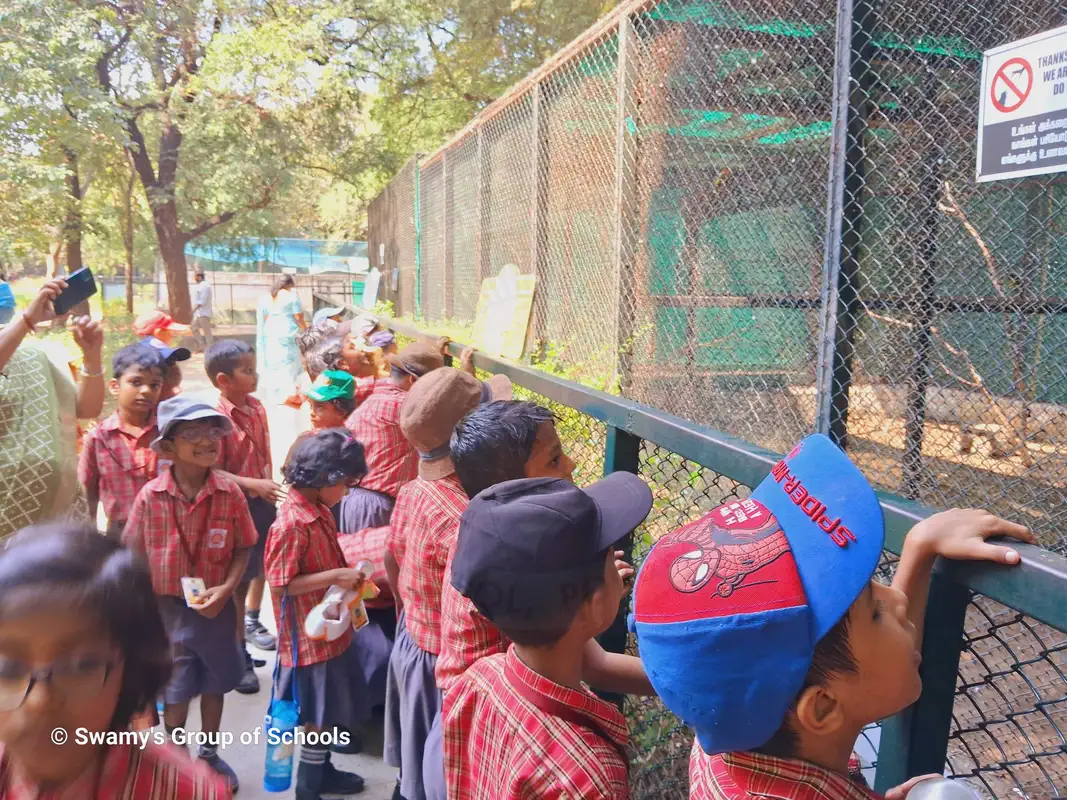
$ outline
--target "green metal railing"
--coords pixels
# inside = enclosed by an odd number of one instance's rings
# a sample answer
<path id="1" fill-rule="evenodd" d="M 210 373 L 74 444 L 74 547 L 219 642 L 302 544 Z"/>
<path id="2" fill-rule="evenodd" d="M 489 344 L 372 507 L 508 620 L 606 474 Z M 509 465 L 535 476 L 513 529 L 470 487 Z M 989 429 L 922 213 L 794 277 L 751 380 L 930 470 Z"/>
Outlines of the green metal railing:
<path id="1" fill-rule="evenodd" d="M 916 775 L 938 771 L 965 779 L 986 797 L 1054 797 L 1067 790 L 1067 624 L 1067 558 L 1036 547 L 1016 544 L 1023 563 L 1011 569 L 985 563 L 938 561 L 933 574 L 923 645 L 923 695 L 913 707 L 883 722 L 867 766 L 876 770 L 875 787 L 882 791 Z M 652 486 L 657 505 L 632 544 L 631 554 L 637 566 L 650 544 L 665 532 L 758 485 L 780 455 L 661 411 L 521 365 L 477 354 L 474 363 L 479 370 L 509 376 L 520 395 L 553 408 L 563 446 L 577 463 L 576 477 L 581 483 L 620 469 L 642 475 Z M 656 701 L 628 700 L 626 708 L 637 752 L 632 772 L 634 797 L 687 798 L 688 731 Z M 905 499 L 880 492 L 886 525 L 885 577 L 890 575 L 908 529 L 932 511 Z M 634 647 L 621 623 L 606 634 L 605 645 L 619 652 Z M 398 335 L 415 338 L 426 334 L 407 325 L 385 320 Z M 463 346 L 453 343 L 450 350 L 458 356 Z"/>

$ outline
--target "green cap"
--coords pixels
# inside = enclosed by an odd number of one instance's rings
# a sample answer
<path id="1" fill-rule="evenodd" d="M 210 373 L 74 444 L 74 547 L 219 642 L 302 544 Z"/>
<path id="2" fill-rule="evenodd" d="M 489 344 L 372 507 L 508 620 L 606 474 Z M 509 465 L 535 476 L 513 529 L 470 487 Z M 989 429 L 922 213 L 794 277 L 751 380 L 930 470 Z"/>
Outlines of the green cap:
<path id="1" fill-rule="evenodd" d="M 304 394 L 311 399 L 320 402 L 327 402 L 339 399 L 353 399 L 355 391 L 355 383 L 352 375 L 346 372 L 334 370 L 329 370 L 322 373 Z"/>

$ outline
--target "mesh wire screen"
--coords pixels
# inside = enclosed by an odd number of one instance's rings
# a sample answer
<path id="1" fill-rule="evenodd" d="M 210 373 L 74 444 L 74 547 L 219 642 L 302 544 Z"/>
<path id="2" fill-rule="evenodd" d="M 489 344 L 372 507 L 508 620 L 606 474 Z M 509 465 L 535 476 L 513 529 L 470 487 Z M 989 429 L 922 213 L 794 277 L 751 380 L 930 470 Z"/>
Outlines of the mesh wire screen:
<path id="1" fill-rule="evenodd" d="M 1050 356 L 1067 344 L 1067 325 L 1062 315 L 1039 313 L 1051 297 L 1063 297 L 1067 277 L 1057 223 L 1065 198 L 1054 177 L 975 185 L 975 120 L 983 50 L 1063 23 L 1061 4 L 1028 2 L 1010 12 L 992 1 L 940 6 L 889 1 L 870 17 L 872 45 L 859 77 L 868 104 L 859 111 L 865 154 L 862 187 L 856 194 L 864 213 L 855 223 L 863 245 L 858 277 L 859 307 L 843 324 L 853 334 L 858 353 L 852 368 L 848 430 L 851 453 L 879 484 L 935 506 L 980 504 L 1035 527 L 1046 544 L 1053 544 L 1064 519 L 1062 479 L 1067 464 L 1060 419 L 1067 388 L 1063 366 Z"/>
<path id="2" fill-rule="evenodd" d="M 533 269 L 531 253 L 531 213 L 534 200 L 532 166 L 534 149 L 532 118 L 533 100 L 528 91 L 505 109 L 488 120 L 483 127 L 483 146 L 487 160 L 487 180 L 483 187 L 486 216 L 484 233 L 491 274 L 496 274 L 504 265 L 513 264 L 523 273 L 530 273 Z"/>
<path id="3" fill-rule="evenodd" d="M 414 279 L 416 272 L 415 189 L 417 160 L 412 159 L 397 175 L 388 186 L 368 207 L 368 240 L 371 262 L 383 272 L 379 295 L 394 303 L 394 311 L 399 315 L 414 314 Z"/>
<path id="4" fill-rule="evenodd" d="M 988 798 L 1044 798 L 1058 796 L 1067 790 L 1067 682 L 1064 671 L 1067 666 L 1067 635 L 982 596 L 976 596 L 968 609 L 965 628 L 965 643 L 959 670 L 946 770 L 948 774 L 962 778 Z"/>
<path id="5" fill-rule="evenodd" d="M 612 374 L 615 362 L 616 307 L 619 300 L 619 284 L 613 256 L 614 225 L 617 53 L 617 38 L 612 37 L 594 44 L 542 85 L 542 120 L 545 157 L 540 165 L 538 185 L 542 196 L 544 224 L 538 233 L 539 295 L 534 326 L 554 356 L 564 361 L 574 372 L 593 377 Z"/>
<path id="6" fill-rule="evenodd" d="M 448 230 L 449 234 L 450 282 L 446 290 L 445 305 L 445 318 L 468 322 L 473 321 L 480 287 L 478 249 L 478 182 L 479 178 L 478 135 L 471 135 L 449 149 L 447 155 L 449 189 L 447 201 L 450 215 Z"/>
<path id="7" fill-rule="evenodd" d="M 561 65 L 487 116 L 420 175 L 424 314 L 470 322 L 480 281 L 510 263 L 539 277 L 531 330 L 554 369 L 782 453 L 818 423 L 820 353 L 839 348 L 828 399 L 848 411 L 840 430 L 852 458 L 877 485 L 936 507 L 977 504 L 1032 527 L 1045 545 L 1066 552 L 1067 374 L 1061 356 L 1067 343 L 1067 239 L 1063 225 L 1067 194 L 1062 176 L 979 184 L 974 182 L 975 132 L 982 50 L 1064 24 L 1062 4 L 1032 0 L 1013 5 L 984 0 L 961 3 L 855 2 L 858 51 L 851 54 L 844 175 L 827 185 L 834 151 L 835 3 L 831 0 L 666 0 L 643 5 L 612 32 L 581 42 Z M 994 796 L 1049 797 L 1067 768 L 1059 711 L 1065 700 L 1059 671 L 1062 636 L 979 597 L 970 609 L 949 766 Z M 636 703 L 627 708 L 641 755 L 635 770 L 635 795 L 664 797 L 683 791 L 687 740 L 673 719 L 654 703 Z M 741 488 L 646 445 L 641 469 L 659 488 L 649 538 Z M 371 208 L 372 239 L 396 240 L 415 227 L 398 224 L 415 204 L 411 164 Z M 557 409 L 569 448 L 587 453 L 587 481 L 602 469 L 602 427 L 572 409 Z M 411 312 L 415 246 L 401 252 L 400 311 Z M 841 290 L 843 313 L 823 308 L 823 280 Z M 871 761 L 876 760 L 878 729 L 871 729 Z"/>
<path id="8" fill-rule="evenodd" d="M 421 264 L 421 315 L 432 322 L 444 319 L 446 251 L 446 198 L 445 163 L 443 159 L 438 159 L 420 168 L 420 242 Z"/>
<path id="9" fill-rule="evenodd" d="M 814 424 L 814 357 L 818 328 L 817 307 L 825 221 L 829 99 L 832 87 L 834 3 L 828 0 L 779 3 L 755 1 L 723 4 L 662 2 L 634 19 L 639 98 L 638 219 L 641 231 L 635 290 L 636 349 L 633 360 L 632 397 L 771 448 L 785 450 Z"/>

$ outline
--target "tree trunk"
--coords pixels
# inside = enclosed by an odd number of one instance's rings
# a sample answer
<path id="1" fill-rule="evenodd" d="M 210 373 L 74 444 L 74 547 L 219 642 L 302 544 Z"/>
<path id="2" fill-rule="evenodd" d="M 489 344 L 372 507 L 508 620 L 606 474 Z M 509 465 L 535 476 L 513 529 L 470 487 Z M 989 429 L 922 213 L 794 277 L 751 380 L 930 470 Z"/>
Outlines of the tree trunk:
<path id="1" fill-rule="evenodd" d="M 189 287 L 187 266 L 184 252 L 185 236 L 179 229 L 176 205 L 173 199 L 152 207 L 153 220 L 159 246 L 160 255 L 164 263 L 167 283 L 169 311 L 176 321 L 187 324 L 191 322 L 191 299 Z"/>
<path id="2" fill-rule="evenodd" d="M 46 275 L 49 280 L 53 279 L 59 274 L 63 248 L 63 242 L 61 235 L 49 242 L 49 249 L 46 258 Z"/>
<path id="3" fill-rule="evenodd" d="M 136 174 L 131 161 L 131 170 L 124 189 L 124 206 L 123 239 L 125 254 L 126 286 L 126 299 L 127 313 L 134 314 L 134 226 L 132 205 Z"/>
<path id="4" fill-rule="evenodd" d="M 82 222 L 81 209 L 82 193 L 77 154 L 68 148 L 63 148 L 66 165 L 67 210 L 63 228 L 63 238 L 65 242 L 67 275 L 83 268 L 82 249 Z M 90 314 L 89 303 L 87 299 L 73 308 L 72 312 L 76 317 Z"/>

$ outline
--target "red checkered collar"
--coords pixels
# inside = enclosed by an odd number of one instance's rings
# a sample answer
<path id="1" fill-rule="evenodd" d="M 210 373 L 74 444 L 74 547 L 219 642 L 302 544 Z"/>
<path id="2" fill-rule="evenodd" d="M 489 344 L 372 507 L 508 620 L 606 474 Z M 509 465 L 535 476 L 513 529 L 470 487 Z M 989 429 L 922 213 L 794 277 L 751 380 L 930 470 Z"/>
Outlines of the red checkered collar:
<path id="1" fill-rule="evenodd" d="M 626 748 L 629 738 L 626 722 L 616 706 L 600 699 L 588 691 L 581 691 L 558 684 L 533 671 L 518 656 L 513 643 L 505 654 L 504 676 L 506 681 L 512 685 L 520 695 L 530 692 L 543 696 L 553 703 L 561 703 L 581 717 L 588 718 L 594 730 L 603 731 L 618 747 Z"/>
<path id="2" fill-rule="evenodd" d="M 149 432 L 155 432 L 157 427 L 156 418 L 154 414 L 149 421 L 148 425 L 143 428 L 139 428 L 135 426 L 124 424 L 121 420 L 119 412 L 115 411 L 100 423 L 101 431 L 108 432 L 118 431 L 134 439 L 138 439 Z"/>
<path id="3" fill-rule="evenodd" d="M 251 416 L 255 411 L 260 402 L 254 397 L 249 395 L 246 399 L 246 406 L 242 408 L 237 406 L 224 396 L 219 395 L 219 407 L 227 416 L 231 416 L 235 413 L 240 416 Z"/>
<path id="4" fill-rule="evenodd" d="M 129 768 L 131 752 L 129 745 L 108 747 L 103 751 L 103 759 L 95 761 L 77 778 L 62 788 L 48 791 L 43 790 L 14 768 L 4 753 L 4 748 L 0 744 L 0 796 L 14 800 L 81 800 L 98 797 L 117 797 L 122 791 Z"/>
<path id="5" fill-rule="evenodd" d="M 332 518 L 332 511 L 322 503 L 309 501 L 296 489 L 290 488 L 287 494 L 287 501 L 291 507 L 294 518 L 297 522 L 307 525 L 321 519 Z"/>
<path id="6" fill-rule="evenodd" d="M 166 493 L 183 500 L 187 500 L 184 494 L 178 486 L 173 475 L 173 467 L 171 466 L 161 471 L 158 479 L 154 484 L 154 490 L 158 493 Z M 226 490 L 228 480 L 219 475 L 218 470 L 213 468 L 209 470 L 208 477 L 193 503 L 197 503 L 208 495 Z"/>
<path id="7" fill-rule="evenodd" d="M 751 752 L 732 752 L 708 757 L 695 742 L 694 749 L 701 762 L 699 771 L 717 786 L 721 793 L 713 796 L 733 798 L 751 797 L 770 798 L 777 800 L 877 800 L 881 797 L 847 776 L 801 760 L 780 758 Z"/>

